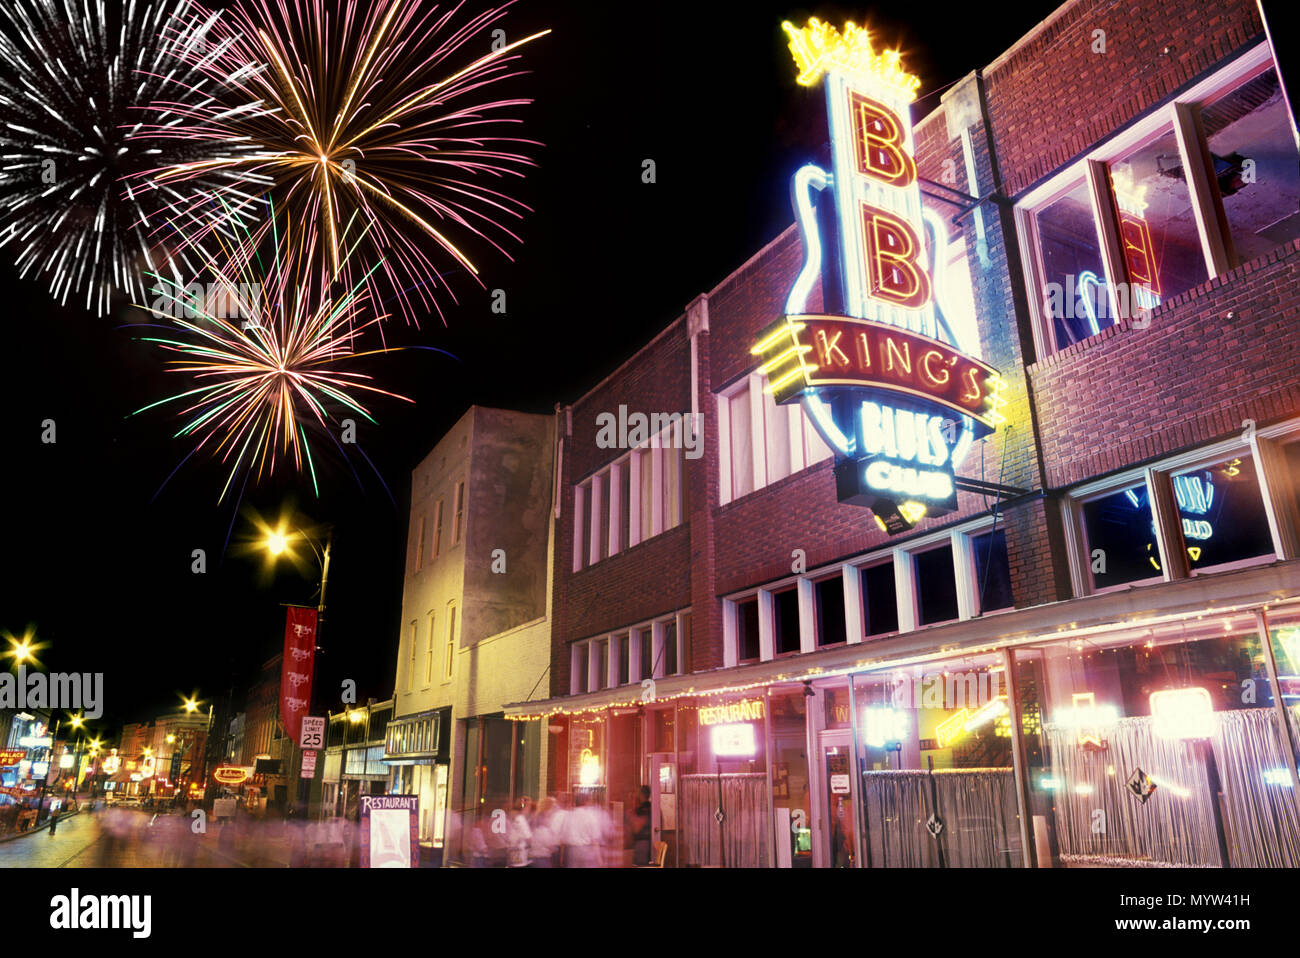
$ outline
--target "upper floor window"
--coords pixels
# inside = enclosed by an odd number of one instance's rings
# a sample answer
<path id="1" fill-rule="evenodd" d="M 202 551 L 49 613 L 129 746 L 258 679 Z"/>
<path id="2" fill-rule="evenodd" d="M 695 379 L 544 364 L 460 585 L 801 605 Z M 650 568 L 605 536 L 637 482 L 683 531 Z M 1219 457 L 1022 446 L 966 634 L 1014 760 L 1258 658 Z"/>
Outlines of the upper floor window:
<path id="1" fill-rule="evenodd" d="M 1296 147 L 1276 71 L 1265 43 L 1122 132 L 1029 194 L 1017 210 L 1024 255 L 1036 290 L 1031 293 L 1038 355 L 1044 356 L 1095 335 L 1125 316 L 1135 317 L 1168 299 L 1300 236 L 1300 171 Z"/>
<path id="2" fill-rule="evenodd" d="M 1245 447 L 1218 454 L 1189 454 L 1140 474 L 1117 478 L 1106 485 L 1088 487 L 1072 499 L 1073 532 L 1078 538 L 1076 582 L 1080 592 L 1094 592 L 1271 560 L 1279 553 L 1265 503 L 1265 491 L 1255 458 Z M 1290 470 L 1280 461 L 1272 481 L 1280 492 L 1278 502 L 1287 502 Z M 1152 490 L 1152 482 L 1169 489 L 1167 514 Z M 1179 557 L 1167 571 L 1171 556 Z"/>
<path id="3" fill-rule="evenodd" d="M 800 403 L 777 405 L 766 390 L 767 378 L 754 373 L 717 397 L 719 414 L 719 443 L 721 466 L 720 500 L 724 504 L 831 457 L 832 452 L 812 425 Z"/>
<path id="4" fill-rule="evenodd" d="M 416 537 L 416 554 L 415 565 L 416 571 L 420 571 L 424 563 L 424 556 L 426 525 L 426 521 L 425 516 L 421 515 L 418 519 Z"/>
<path id="5" fill-rule="evenodd" d="M 455 508 L 452 541 L 452 545 L 459 544 L 462 540 L 464 530 L 465 480 L 456 482 L 455 491 Z"/>
<path id="6" fill-rule="evenodd" d="M 454 601 L 448 604 L 447 617 L 447 630 L 445 652 L 445 678 L 449 679 L 453 676 L 457 621 L 457 609 Z M 432 635 L 429 640 L 432 642 Z"/>
<path id="7" fill-rule="evenodd" d="M 442 535 L 443 515 L 443 500 L 440 498 L 436 503 L 434 513 L 434 527 L 432 549 L 432 554 L 433 558 L 437 558 L 440 553 Z"/>
<path id="8" fill-rule="evenodd" d="M 877 552 L 835 567 L 780 581 L 724 602 L 724 664 L 733 665 L 781 657 L 839 644 L 862 642 L 878 636 L 971 618 L 1014 606 L 1005 531 L 985 519 L 961 527 L 937 532 L 882 554 Z"/>
<path id="9" fill-rule="evenodd" d="M 686 428 L 684 419 L 681 427 L 670 426 L 642 447 L 634 450 L 575 486 L 573 570 L 577 571 L 682 524 L 688 509 L 688 499 L 683 445 L 675 429 Z"/>
<path id="10" fill-rule="evenodd" d="M 645 679 L 676 675 L 683 673 L 690 636 L 691 613 L 687 611 L 668 615 L 634 628 L 574 643 L 570 647 L 570 694 L 578 694 L 637 683 Z"/>

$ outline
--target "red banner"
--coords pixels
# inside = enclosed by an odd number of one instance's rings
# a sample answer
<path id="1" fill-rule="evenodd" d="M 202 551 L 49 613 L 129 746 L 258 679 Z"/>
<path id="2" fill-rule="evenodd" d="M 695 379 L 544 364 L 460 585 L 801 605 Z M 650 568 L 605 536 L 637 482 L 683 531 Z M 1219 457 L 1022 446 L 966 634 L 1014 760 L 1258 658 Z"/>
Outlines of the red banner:
<path id="1" fill-rule="evenodd" d="M 11 767 L 16 766 L 26 759 L 26 749 L 0 749 L 0 767 Z"/>
<path id="2" fill-rule="evenodd" d="M 281 721 L 287 736 L 296 743 L 299 739 L 301 720 L 310 710 L 317 628 L 317 609 L 290 606 L 287 610 L 280 703 Z"/>

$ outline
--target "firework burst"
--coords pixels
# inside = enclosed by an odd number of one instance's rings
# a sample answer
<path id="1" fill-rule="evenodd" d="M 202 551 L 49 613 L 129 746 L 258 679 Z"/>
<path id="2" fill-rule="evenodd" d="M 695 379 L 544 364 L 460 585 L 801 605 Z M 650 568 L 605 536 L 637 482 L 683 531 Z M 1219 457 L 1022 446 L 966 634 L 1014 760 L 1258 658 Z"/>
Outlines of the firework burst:
<path id="1" fill-rule="evenodd" d="M 213 83 L 197 67 L 177 59 L 178 45 L 164 37 L 167 25 L 177 18 L 194 23 L 190 41 L 203 40 L 204 22 L 196 19 L 189 2 L 130 2 L 109 12 L 104 3 L 70 0 L 6 0 L 0 7 L 0 152 L 0 246 L 16 243 L 21 275 L 48 273 L 52 295 L 65 304 L 72 293 L 84 294 L 87 308 L 106 313 L 114 289 L 138 298 L 144 271 L 161 272 L 177 280 L 190 275 L 193 263 L 164 223 L 150 223 L 148 213 L 166 210 L 196 190 L 222 190 L 230 218 L 250 211 L 249 197 L 241 191 L 241 178 L 219 168 L 186 185 L 185 197 L 169 185 L 128 181 L 161 163 L 176 164 L 202 159 L 201 143 L 173 138 L 156 147 L 136 139 L 143 129 L 170 130 L 180 121 L 174 113 L 154 109 L 154 102 L 200 100 Z M 248 147 L 226 146 L 227 155 L 238 156 Z"/>
<path id="2" fill-rule="evenodd" d="M 368 383 L 370 376 L 345 368 L 359 358 L 388 350 L 358 351 L 356 347 L 368 327 L 383 320 L 382 314 L 360 320 L 368 305 L 364 276 L 338 297 L 331 296 L 330 284 L 312 266 L 317 244 L 310 225 L 301 239 L 288 230 L 282 235 L 273 209 L 267 220 L 278 255 L 266 267 L 264 276 L 252 268 L 257 258 L 230 253 L 234 266 L 210 266 L 214 280 L 206 285 L 161 283 L 163 305 L 150 310 L 172 330 L 168 335 L 140 337 L 179 357 L 168 361 L 169 370 L 192 378 L 194 387 L 138 410 L 137 414 L 169 402 L 185 403 L 180 415 L 186 422 L 175 436 L 198 440 L 190 455 L 207 450 L 229 468 L 219 501 L 224 498 L 241 470 L 258 480 L 284 462 L 300 472 L 306 467 L 317 485 L 309 435 L 329 435 L 338 445 L 336 412 L 345 410 L 375 421 L 355 394 L 362 392 L 412 401 Z"/>
<path id="3" fill-rule="evenodd" d="M 417 324 L 420 311 L 440 311 L 437 292 L 449 290 L 440 273 L 459 267 L 479 276 L 464 244 L 485 242 L 505 254 L 504 242 L 519 240 L 507 225 L 528 209 L 502 188 L 534 163 L 522 150 L 540 144 L 510 135 L 513 109 L 531 101 L 514 98 L 485 99 L 480 93 L 515 75 L 516 49 L 549 31 L 506 42 L 487 33 L 506 14 L 503 6 L 463 19 L 460 4 L 445 11 L 414 0 L 381 0 L 365 8 L 349 0 L 244 0 L 210 28 L 218 52 L 184 41 L 193 24 L 179 26 L 177 48 L 190 66 L 226 85 L 224 93 L 198 104 L 159 103 L 185 118 L 180 126 L 149 131 L 150 136 L 191 139 L 216 154 L 228 144 L 255 145 L 253 152 L 228 151 L 211 159 L 160 165 L 148 179 L 177 188 L 217 171 L 271 183 L 270 195 L 299 221 L 312 224 L 321 238 L 325 271 L 351 285 L 347 263 L 383 261 L 368 281 L 377 308 L 394 299 L 395 309 Z M 219 216 L 188 230 L 192 244 L 201 245 L 209 231 L 223 227 Z M 206 190 L 194 191 L 202 203 Z"/>

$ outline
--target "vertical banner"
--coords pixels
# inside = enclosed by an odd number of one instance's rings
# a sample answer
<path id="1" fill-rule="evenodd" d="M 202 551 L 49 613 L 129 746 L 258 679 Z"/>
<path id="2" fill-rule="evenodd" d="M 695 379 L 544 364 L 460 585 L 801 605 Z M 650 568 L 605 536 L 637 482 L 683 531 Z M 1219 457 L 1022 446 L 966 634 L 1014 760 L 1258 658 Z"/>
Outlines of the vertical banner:
<path id="1" fill-rule="evenodd" d="M 281 720 L 286 734 L 294 743 L 299 740 L 301 719 L 307 714 L 310 707 L 317 628 L 317 609 L 291 606 L 287 608 L 284 649 L 282 659 L 282 679 L 280 701 Z"/>
<path id="2" fill-rule="evenodd" d="M 360 797 L 361 868 L 418 868 L 418 818 L 419 798 L 414 795 L 364 796 Z"/>

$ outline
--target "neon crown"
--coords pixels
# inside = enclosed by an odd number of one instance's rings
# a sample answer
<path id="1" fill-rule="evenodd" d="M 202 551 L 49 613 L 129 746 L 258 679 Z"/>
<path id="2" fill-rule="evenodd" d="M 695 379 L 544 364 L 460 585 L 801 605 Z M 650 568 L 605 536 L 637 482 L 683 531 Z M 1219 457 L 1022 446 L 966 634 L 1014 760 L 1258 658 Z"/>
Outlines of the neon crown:
<path id="1" fill-rule="evenodd" d="M 781 25 L 790 38 L 789 47 L 800 71 L 796 82 L 806 86 L 815 85 L 824 72 L 835 68 L 851 74 L 868 74 L 894 90 L 907 102 L 914 100 L 921 80 L 902 68 L 899 50 L 885 50 L 878 53 L 872 47 L 869 31 L 850 22 L 846 23 L 842 34 L 833 26 L 813 17 L 805 27 L 797 27 L 787 20 Z"/>

